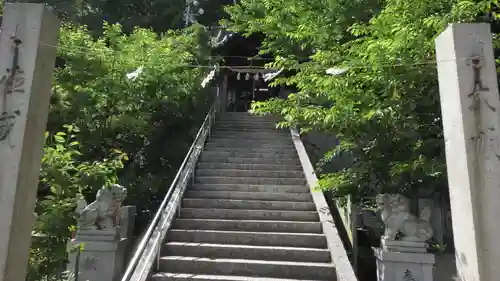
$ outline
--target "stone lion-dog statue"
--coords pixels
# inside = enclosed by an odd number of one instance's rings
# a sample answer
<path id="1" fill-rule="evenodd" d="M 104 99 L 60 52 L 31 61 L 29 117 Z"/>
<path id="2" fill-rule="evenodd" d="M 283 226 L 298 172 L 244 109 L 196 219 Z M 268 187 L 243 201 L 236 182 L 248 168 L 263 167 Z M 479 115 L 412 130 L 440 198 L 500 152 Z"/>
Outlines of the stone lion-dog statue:
<path id="1" fill-rule="evenodd" d="M 81 195 L 77 205 L 77 207 L 75 211 L 78 215 L 77 223 L 80 230 L 87 230 L 91 229 L 96 230 L 100 230 L 116 228 L 119 224 L 119 215 L 122 203 L 126 197 L 127 193 L 127 189 L 122 186 L 117 184 L 114 184 L 108 187 L 104 186 L 97 193 L 95 201 L 87 205 L 87 203 Z"/>
<path id="2" fill-rule="evenodd" d="M 385 225 L 384 239 L 391 240 L 395 240 L 398 233 L 402 234 L 401 240 L 405 241 L 422 242 L 426 241 L 433 236 L 433 230 L 430 224 L 430 219 L 432 212 L 431 206 L 424 207 L 421 212 L 419 217 L 417 217 L 410 212 L 410 204 L 409 199 L 400 194 L 381 194 L 377 196 L 376 201 L 378 208 L 381 212 L 381 218 Z"/>

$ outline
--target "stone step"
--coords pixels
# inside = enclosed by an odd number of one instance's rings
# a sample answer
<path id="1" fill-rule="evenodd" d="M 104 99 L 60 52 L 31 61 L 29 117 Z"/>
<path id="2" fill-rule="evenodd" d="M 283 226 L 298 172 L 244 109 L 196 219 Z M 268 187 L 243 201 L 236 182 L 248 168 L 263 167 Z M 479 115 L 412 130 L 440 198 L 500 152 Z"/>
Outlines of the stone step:
<path id="1" fill-rule="evenodd" d="M 286 139 L 286 140 L 281 139 L 265 140 L 259 140 L 259 141 L 244 139 L 240 139 L 236 141 L 234 139 L 226 138 L 218 138 L 211 136 L 207 143 L 206 142 L 206 147 L 230 147 L 249 148 L 247 147 L 254 148 L 259 148 L 282 149 L 295 149 L 295 148 L 291 140 Z"/>
<path id="2" fill-rule="evenodd" d="M 284 148 L 278 148 L 280 147 L 273 148 L 251 147 L 253 146 L 245 147 L 224 147 L 220 146 L 206 145 L 204 149 L 204 151 L 209 151 L 213 152 L 215 151 L 219 152 L 240 153 L 260 153 L 264 154 L 268 153 L 273 154 L 297 154 L 296 150 L 292 147 Z"/>
<path id="3" fill-rule="evenodd" d="M 283 129 L 277 128 L 275 123 L 229 123 L 225 122 L 227 123 L 219 123 L 215 124 L 215 127 L 212 127 L 216 130 L 221 130 L 226 131 L 230 130 L 243 131 L 272 131 L 285 132 L 289 132 L 288 128 Z"/>
<path id="4" fill-rule="evenodd" d="M 278 201 L 283 201 L 306 202 L 312 202 L 312 197 L 310 193 L 293 193 L 281 192 L 277 193 L 269 192 L 253 192 L 231 191 L 215 191 L 195 190 L 191 190 L 186 190 L 184 198 L 195 198 L 224 199 L 247 200 L 255 200 Z"/>
<path id="5" fill-rule="evenodd" d="M 279 129 L 275 128 L 279 121 L 265 120 L 218 120 L 215 124 L 216 128 L 229 126 L 230 127 L 248 127 L 261 128 L 259 127 L 266 128 L 270 128 L 280 130 L 288 130 L 287 128 Z"/>
<path id="6" fill-rule="evenodd" d="M 258 142 L 245 140 L 241 140 L 237 142 L 233 140 L 229 139 L 210 139 L 205 146 L 205 150 L 212 149 L 221 148 L 234 149 L 249 148 L 279 150 L 291 150 L 296 151 L 294 146 L 292 142 L 287 141 L 286 143 L 280 144 L 273 141 L 269 142 Z"/>
<path id="7" fill-rule="evenodd" d="M 246 116 L 254 118 L 278 118 L 277 116 L 269 115 L 262 116 L 264 115 L 258 115 L 254 113 L 248 112 L 250 111 L 244 112 L 234 112 L 228 111 L 221 114 L 220 117 L 229 117 L 233 118 L 240 117 L 244 117 Z"/>
<path id="8" fill-rule="evenodd" d="M 215 176 L 196 176 L 195 179 L 195 183 L 210 184 L 264 184 L 277 185 L 281 184 L 288 185 L 305 185 L 306 183 L 305 178 L 275 178 L 253 177 L 235 177 L 228 176 L 224 177 L 220 176 L 221 177 Z"/>
<path id="9" fill-rule="evenodd" d="M 287 140 L 291 143 L 291 138 L 288 133 L 270 132 L 235 132 L 237 131 L 220 132 L 215 131 L 211 133 L 211 137 L 218 138 L 242 139 L 259 140 L 271 140 L 280 139 L 284 141 Z"/>
<path id="10" fill-rule="evenodd" d="M 225 112 L 218 117 L 237 118 L 249 117 L 257 119 L 277 119 L 278 117 L 279 116 L 268 115 L 264 115 L 266 116 L 259 115 L 249 112 Z"/>
<path id="11" fill-rule="evenodd" d="M 279 117 L 275 116 L 260 116 L 253 114 L 249 113 L 235 112 L 228 112 L 221 115 L 219 116 L 219 120 L 226 120 L 235 121 L 244 120 L 265 121 L 276 121 L 280 120 Z"/>
<path id="12" fill-rule="evenodd" d="M 249 121 L 258 122 L 256 121 L 263 122 L 280 122 L 281 118 L 279 117 L 266 116 L 246 115 L 222 115 L 216 120 L 220 122 L 226 121 L 224 122 L 228 122 Z"/>
<path id="13" fill-rule="evenodd" d="M 199 163 L 223 163 L 246 164 L 266 164 L 289 165 L 300 165 L 300 160 L 296 157 L 288 159 L 274 158 L 276 159 L 269 159 L 258 157 L 230 157 L 220 156 L 216 154 L 214 155 L 207 155 L 206 153 L 202 153 L 200 158 Z"/>
<path id="14" fill-rule="evenodd" d="M 248 151 L 234 151 L 212 150 L 206 150 L 202 152 L 202 157 L 210 157 L 208 158 L 214 157 L 223 158 L 221 157 L 230 158 L 234 157 L 251 158 L 259 158 L 268 159 L 272 160 L 277 159 L 289 160 L 298 159 L 297 153 L 289 153 L 287 154 L 283 152 L 276 152 L 260 151 L 256 152 Z"/>
<path id="15" fill-rule="evenodd" d="M 262 135 L 273 134 L 291 137 L 289 130 L 277 129 L 270 127 L 264 128 L 266 127 L 253 127 L 246 125 L 233 125 L 235 126 L 227 125 L 220 125 L 212 127 L 212 133 L 217 133 L 251 135 Z"/>
<path id="16" fill-rule="evenodd" d="M 197 208 L 230 209 L 263 210 L 284 210 L 307 211 L 315 211 L 315 205 L 311 202 L 298 202 L 276 201 L 268 201 L 246 200 L 218 199 L 212 199 L 184 198 L 182 201 L 182 208 Z"/>
<path id="17" fill-rule="evenodd" d="M 278 135 L 282 137 L 290 137 L 290 132 L 283 130 L 259 128 L 246 128 L 226 127 L 218 127 L 220 128 L 212 129 L 211 134 L 215 135 L 219 134 L 248 135 Z"/>
<path id="18" fill-rule="evenodd" d="M 307 263 L 276 261 L 247 260 L 229 259 L 216 259 L 193 257 L 171 256 L 160 257 L 160 270 L 167 272 L 187 272 L 197 274 L 225 275 L 232 274 L 252 277 L 255 276 L 262 277 L 285 278 L 306 278 L 322 280 L 335 280 L 335 269 L 331 263 Z"/>
<path id="19" fill-rule="evenodd" d="M 287 247 L 305 247 L 327 249 L 327 244 L 325 236 L 321 234 L 295 233 L 254 232 L 226 231 L 202 230 L 171 229 L 167 235 L 168 242 L 208 243 L 223 244 L 243 245 Z"/>
<path id="20" fill-rule="evenodd" d="M 259 210 L 237 209 L 222 209 L 192 208 L 181 208 L 179 216 L 180 218 L 191 219 L 213 219 L 236 220 L 267 220 L 290 221 L 302 221 L 317 222 L 319 218 L 317 211 L 300 211 L 278 210 Z"/>
<path id="21" fill-rule="evenodd" d="M 241 116 L 221 116 L 220 115 L 216 122 L 240 122 L 244 121 L 257 122 L 280 122 L 280 118 L 272 117 L 265 117 L 249 116 L 245 116 L 239 115 Z"/>
<path id="22" fill-rule="evenodd" d="M 215 128 L 226 127 L 243 127 L 262 128 L 266 128 L 278 130 L 288 130 L 288 128 L 275 128 L 279 121 L 265 120 L 252 120 L 246 119 L 248 120 L 218 120 L 215 124 Z"/>
<path id="23" fill-rule="evenodd" d="M 263 123 L 254 122 L 250 123 L 246 123 L 242 122 L 238 123 L 233 123 L 224 122 L 216 124 L 212 127 L 214 131 L 222 130 L 223 131 L 230 131 L 234 130 L 240 132 L 246 132 L 244 131 L 253 132 L 261 132 L 259 131 L 268 132 L 277 132 L 290 134 L 290 130 L 287 128 L 276 128 L 276 123 L 273 122 Z"/>
<path id="24" fill-rule="evenodd" d="M 216 185 L 202 184 L 196 184 L 189 187 L 188 190 L 197 191 L 222 191 L 245 192 L 258 192 L 281 193 L 305 193 L 309 194 L 310 191 L 308 187 L 303 185 L 248 185 L 244 184 L 240 185 L 236 184 L 220 184 Z"/>
<path id="25" fill-rule="evenodd" d="M 197 169 L 226 169 L 249 170 L 257 170 L 280 171 L 287 171 L 302 172 L 303 170 L 300 165 L 285 165 L 263 164 L 245 164 L 223 163 L 215 163 L 217 162 L 210 163 L 205 162 L 197 164 Z"/>
<path id="26" fill-rule="evenodd" d="M 267 143 L 276 144 L 280 145 L 293 147 L 293 142 L 291 138 L 287 135 L 274 134 L 253 135 L 249 134 L 241 134 L 237 133 L 229 134 L 215 133 L 210 135 L 209 142 L 213 140 L 218 141 L 221 139 L 232 141 L 243 141 L 252 142 L 256 144 Z"/>
<path id="27" fill-rule="evenodd" d="M 225 177 L 254 177 L 277 178 L 299 178 L 304 177 L 303 171 L 291 171 L 261 170 L 255 170 L 233 169 L 203 169 L 199 168 L 195 172 L 196 176 Z"/>
<path id="28" fill-rule="evenodd" d="M 282 129 L 278 128 L 277 129 L 275 125 L 267 124 L 261 124 L 257 123 L 253 124 L 243 124 L 219 123 L 214 127 L 214 131 L 235 131 L 242 132 L 240 131 L 247 132 L 245 131 L 252 132 L 280 132 L 289 133 L 289 129 Z"/>
<path id="29" fill-rule="evenodd" d="M 219 116 L 221 117 L 216 120 L 219 122 L 252 122 L 256 123 L 263 122 L 272 122 L 276 123 L 281 122 L 279 118 L 268 117 L 248 116 L 240 115 L 238 116 Z"/>
<path id="30" fill-rule="evenodd" d="M 178 229 L 199 229 L 208 230 L 231 231 L 263 232 L 280 232 L 303 233 L 313 233 L 322 234 L 322 227 L 320 222 L 282 221 L 260 220 L 229 220 L 207 219 L 178 219 L 174 219 L 173 228 Z"/>
<path id="31" fill-rule="evenodd" d="M 153 275 L 150 279 L 150 281 L 187 281 L 185 280 L 194 281 L 208 281 L 206 280 L 215 281 L 246 281 L 250 280 L 255 281 L 321 281 L 319 280 L 309 280 L 300 279 L 278 278 L 256 277 L 243 276 L 227 275 L 205 275 L 201 274 L 181 273 L 167 273 L 161 272 Z M 336 280 L 335 278 L 331 281 Z"/>
<path id="32" fill-rule="evenodd" d="M 310 262 L 331 263 L 330 253 L 328 249 L 305 248 L 289 247 L 239 245 L 223 244 L 204 244 L 196 243 L 174 242 L 169 242 L 162 251 L 162 255 L 171 256 L 182 256 L 199 257 L 215 259 L 246 259 L 255 260 L 278 261 Z"/>
<path id="33" fill-rule="evenodd" d="M 241 132 L 234 132 L 232 133 L 223 133 L 225 134 L 219 133 L 211 133 L 209 140 L 210 141 L 214 139 L 223 139 L 234 140 L 235 138 L 240 139 L 243 141 L 251 142 L 255 142 L 256 139 L 260 142 L 275 143 L 280 144 L 284 143 L 294 145 L 290 135 L 281 133 L 264 133 L 256 134 Z M 253 139 L 249 137 L 253 135 Z"/>

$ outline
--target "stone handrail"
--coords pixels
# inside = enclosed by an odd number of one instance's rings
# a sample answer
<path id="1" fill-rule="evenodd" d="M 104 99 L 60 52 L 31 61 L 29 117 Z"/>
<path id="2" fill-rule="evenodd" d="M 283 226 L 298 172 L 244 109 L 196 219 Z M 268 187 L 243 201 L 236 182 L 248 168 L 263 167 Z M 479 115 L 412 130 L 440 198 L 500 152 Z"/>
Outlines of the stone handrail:
<path id="1" fill-rule="evenodd" d="M 335 265 L 337 277 L 337 281 L 358 281 L 352 265 L 349 260 L 347 252 L 342 242 L 338 232 L 332 215 L 323 193 L 319 190 L 315 190 L 318 180 L 303 143 L 297 130 L 294 128 L 290 130 L 292 139 L 300 160 L 303 171 L 306 177 L 307 182 L 311 192 L 312 197 L 318 213 L 331 255 L 332 261 Z"/>

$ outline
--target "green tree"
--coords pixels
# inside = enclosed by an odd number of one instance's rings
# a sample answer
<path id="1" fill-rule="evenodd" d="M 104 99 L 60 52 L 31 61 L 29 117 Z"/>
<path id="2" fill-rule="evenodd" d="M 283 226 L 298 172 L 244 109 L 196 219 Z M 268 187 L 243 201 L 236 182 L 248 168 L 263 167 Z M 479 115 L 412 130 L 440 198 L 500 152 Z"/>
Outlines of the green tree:
<path id="1" fill-rule="evenodd" d="M 20 2 L 35 2 L 48 4 L 63 20 L 87 26 L 92 31 L 94 35 L 100 35 L 102 32 L 102 21 L 120 24 L 126 33 L 132 32 L 136 27 L 149 28 L 158 34 L 166 32 L 170 29 L 181 29 L 185 27 L 184 12 L 189 1 L 183 0 L 151 0 L 147 1 L 137 0 L 109 0 L 107 1 L 95 0 L 22 0 Z M 232 3 L 234 0 L 217 0 L 213 1 L 201 0 L 197 0 L 200 6 L 204 11 L 199 20 L 201 24 L 208 25 L 216 24 L 224 13 L 223 5 Z"/>
<path id="2" fill-rule="evenodd" d="M 200 82 L 209 70 L 195 65 L 208 65 L 208 47 L 204 46 L 205 38 L 203 27 L 196 26 L 180 31 L 171 31 L 161 38 L 150 30 L 137 28 L 131 35 L 124 35 L 119 25 L 104 25 L 104 36 L 94 39 L 85 28 L 66 24 L 61 32 L 58 53 L 59 67 L 56 71 L 54 91 L 48 125 L 48 131 L 58 132 L 63 124 L 72 124 L 80 128 L 78 139 L 82 146 L 81 151 L 85 159 L 92 160 L 105 158 L 111 149 L 119 149 L 129 155 L 130 159 L 121 175 L 122 183 L 133 185 L 141 183 L 145 185 L 146 190 L 139 188 L 131 191 L 128 198 L 135 198 L 135 202 L 154 203 L 150 196 L 157 195 L 155 188 L 168 186 L 169 172 L 174 172 L 185 153 L 185 147 L 189 147 L 191 140 L 193 127 L 197 127 L 199 120 L 207 112 L 203 109 L 209 105 L 209 94 L 201 88 Z M 134 79 L 128 79 L 126 75 L 142 68 L 142 72 Z M 175 144 L 178 148 L 172 152 L 164 148 Z"/>
<path id="3" fill-rule="evenodd" d="M 128 194 L 125 204 L 136 205 L 140 211 L 155 211 L 155 207 L 163 195 L 193 139 L 193 135 L 211 102 L 208 92 L 201 88 L 200 83 L 209 70 L 196 65 L 209 65 L 208 55 L 209 51 L 204 28 L 198 25 L 182 30 L 166 32 L 162 37 L 147 29 L 135 28 L 132 33 L 126 34 L 118 24 L 112 25 L 104 23 L 102 36 L 94 37 L 86 27 L 65 23 L 61 29 L 52 98 L 47 128 L 48 132 L 40 179 L 38 201 L 35 211 L 37 218 L 33 231 L 34 238 L 30 254 L 29 280 L 54 280 L 65 266 L 66 256 L 66 244 L 74 227 L 76 198 L 78 193 L 84 194 L 88 202 L 94 200 L 96 191 L 103 186 L 118 182 L 128 188 Z M 136 71 L 135 78 L 128 75 Z"/>
<path id="4" fill-rule="evenodd" d="M 352 163 L 341 171 L 322 174 L 320 182 L 321 188 L 334 191 L 336 195 L 352 194 L 357 198 L 393 191 L 413 194 L 418 190 L 432 192 L 446 188 L 445 160 L 433 39 L 451 22 L 491 21 L 498 1 L 476 1 L 420 0 L 414 1 L 392 0 L 382 1 L 372 0 L 354 1 L 334 0 L 330 1 L 308 0 L 243 0 L 238 4 L 226 8 L 231 18 L 225 22 L 231 29 L 245 34 L 262 33 L 266 36 L 260 52 L 275 55 L 275 60 L 270 66 L 292 70 L 295 74 L 274 82 L 295 86 L 298 91 L 285 100 L 277 99 L 253 104 L 253 110 L 259 114 L 277 114 L 283 117 L 282 126 L 299 126 L 303 132 L 314 130 L 336 135 L 341 143 L 324 156 L 323 162 L 330 161 L 343 152 L 352 156 Z M 325 70 L 332 68 L 347 70 L 342 75 L 328 75 Z"/>
<path id="5" fill-rule="evenodd" d="M 81 144 L 76 140 L 79 130 L 75 126 L 66 125 L 65 130 L 52 135 L 46 134 L 46 139 L 40 177 L 40 185 L 48 189 L 48 194 L 38 199 L 35 209 L 36 220 L 32 232 L 33 237 L 30 255 L 27 280 L 54 280 L 64 268 L 67 257 L 66 250 L 66 245 L 75 227 L 76 218 L 74 212 L 78 194 L 90 193 L 95 187 L 111 185 L 117 181 L 117 171 L 122 168 L 127 158 L 121 151 L 115 150 L 110 153 L 110 158 L 99 161 L 81 161 Z"/>

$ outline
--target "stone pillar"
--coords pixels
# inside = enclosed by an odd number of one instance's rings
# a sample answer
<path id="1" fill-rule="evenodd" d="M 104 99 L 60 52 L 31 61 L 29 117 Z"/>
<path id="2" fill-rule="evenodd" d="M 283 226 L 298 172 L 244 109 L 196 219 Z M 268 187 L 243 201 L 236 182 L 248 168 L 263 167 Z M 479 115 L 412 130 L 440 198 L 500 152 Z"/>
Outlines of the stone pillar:
<path id="1" fill-rule="evenodd" d="M 426 207 L 431 206 L 432 210 L 431 220 L 430 222 L 433 229 L 433 233 L 434 233 L 433 237 L 436 242 L 440 244 L 444 244 L 444 224 L 443 220 L 442 207 L 436 199 L 432 198 L 418 198 L 419 213 Z"/>
<path id="2" fill-rule="evenodd" d="M 75 238 L 70 241 L 67 246 L 69 254 L 69 262 L 67 270 L 78 276 L 78 280 L 101 281 L 119 281 L 124 271 L 126 250 L 129 245 L 129 237 L 131 233 L 131 220 L 133 223 L 133 216 L 130 215 L 133 209 L 135 215 L 135 207 L 129 206 L 125 207 L 121 207 L 121 203 L 126 198 L 126 189 L 119 185 L 111 185 L 113 186 L 101 188 L 97 194 L 95 201 L 87 205 L 84 199 L 80 199 L 76 212 L 80 216 L 78 220 L 78 229 Z"/>
<path id="3" fill-rule="evenodd" d="M 500 185 L 500 104 L 490 24 L 452 24 L 436 39 L 436 52 L 439 80 L 439 85 L 446 152 L 448 180 L 453 224 L 454 241 L 458 276 L 463 281 L 490 281 L 499 280 L 500 272 L 500 246 L 498 238 L 500 231 Z"/>
<path id="4" fill-rule="evenodd" d="M 122 206 L 120 212 L 120 229 L 121 237 L 124 238 L 132 238 L 134 228 L 136 211 L 136 206 Z"/>
<path id="5" fill-rule="evenodd" d="M 20 3 L 6 3 L 3 14 L 2 30 L 0 34 L 0 174 L 0 281 L 24 281 L 25 277 L 31 236 L 31 232 L 38 180 L 52 84 L 52 77 L 55 61 L 56 51 L 59 29 L 59 20 L 42 4 Z"/>
<path id="6" fill-rule="evenodd" d="M 220 110 L 221 112 L 225 112 L 227 111 L 228 101 L 228 75 L 229 74 L 225 73 L 223 79 L 222 85 L 222 89 L 220 95 L 220 106 L 221 106 Z"/>
<path id="7" fill-rule="evenodd" d="M 135 223 L 136 210 L 136 206 L 123 206 L 120 211 L 120 225 L 119 223 L 120 231 L 120 238 L 125 239 L 125 258 L 128 259 L 129 255 L 133 254 L 132 248 L 133 234 Z"/>

